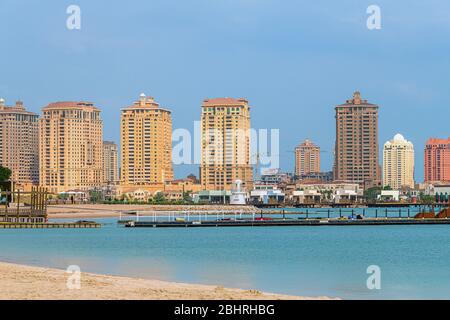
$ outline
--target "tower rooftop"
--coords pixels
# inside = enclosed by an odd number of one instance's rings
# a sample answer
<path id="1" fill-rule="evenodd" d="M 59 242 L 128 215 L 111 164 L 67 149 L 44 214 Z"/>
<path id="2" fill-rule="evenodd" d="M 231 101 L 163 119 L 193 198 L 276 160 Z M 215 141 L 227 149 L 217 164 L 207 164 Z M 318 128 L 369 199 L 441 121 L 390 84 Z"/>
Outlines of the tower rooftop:
<path id="1" fill-rule="evenodd" d="M 203 106 L 227 106 L 240 105 L 244 105 L 248 104 L 248 100 L 244 98 L 237 98 L 239 99 L 226 97 L 224 98 L 217 98 L 205 99 L 203 103 Z"/>

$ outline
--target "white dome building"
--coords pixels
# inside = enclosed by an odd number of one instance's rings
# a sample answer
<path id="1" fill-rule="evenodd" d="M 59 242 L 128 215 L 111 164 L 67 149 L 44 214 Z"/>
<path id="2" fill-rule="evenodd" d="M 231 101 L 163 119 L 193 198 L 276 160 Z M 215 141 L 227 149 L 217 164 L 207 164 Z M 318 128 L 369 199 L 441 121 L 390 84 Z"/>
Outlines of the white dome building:
<path id="1" fill-rule="evenodd" d="M 385 142 L 383 150 L 383 186 L 390 186 L 392 189 L 397 190 L 405 186 L 413 188 L 414 186 L 414 147 L 411 142 L 406 140 L 402 134 L 396 134 L 392 140 Z"/>

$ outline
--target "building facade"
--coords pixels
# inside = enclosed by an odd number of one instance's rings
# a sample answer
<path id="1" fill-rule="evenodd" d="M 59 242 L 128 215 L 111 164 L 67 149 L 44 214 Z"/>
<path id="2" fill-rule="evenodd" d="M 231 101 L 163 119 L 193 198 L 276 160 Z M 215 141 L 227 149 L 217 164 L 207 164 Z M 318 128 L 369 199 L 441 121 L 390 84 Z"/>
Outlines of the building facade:
<path id="1" fill-rule="evenodd" d="M 39 185 L 39 148 L 38 125 L 38 115 L 34 113 L 27 111 L 21 101 L 17 101 L 14 106 L 6 106 L 4 100 L 0 98 L 0 164 L 4 167 L 9 168 L 12 172 L 11 179 L 19 189 L 28 189 L 33 185 Z"/>
<path id="2" fill-rule="evenodd" d="M 392 140 L 385 142 L 383 150 L 383 186 L 389 186 L 395 190 L 399 190 L 403 187 L 407 187 L 414 188 L 414 147 L 412 143 L 404 138 L 401 134 L 396 134 Z"/>
<path id="3" fill-rule="evenodd" d="M 109 184 L 115 183 L 119 181 L 118 170 L 118 147 L 116 143 L 109 141 L 104 141 L 103 144 L 104 174 L 104 183 Z"/>
<path id="4" fill-rule="evenodd" d="M 298 145 L 295 149 L 295 175 L 297 176 L 306 175 L 314 173 L 320 173 L 320 147 L 315 144 L 309 140 L 305 140 L 304 142 Z"/>
<path id="5" fill-rule="evenodd" d="M 56 193 L 71 190 L 86 190 L 103 184 L 103 123 L 100 117 L 100 110 L 89 102 L 58 102 L 50 104 L 42 109 L 42 116 L 39 120 L 39 136 L 40 184 L 48 188 L 49 192 Z"/>
<path id="6" fill-rule="evenodd" d="M 437 183 L 441 182 L 445 183 L 450 182 L 450 138 L 446 139 L 430 138 L 427 142 L 425 147 L 424 154 L 424 177 L 425 183 Z"/>
<path id="7" fill-rule="evenodd" d="M 360 201 L 363 196 L 363 190 L 358 183 L 325 183 L 309 184 L 297 183 L 294 188 L 287 192 L 290 197 L 294 199 L 294 203 L 307 203 L 308 201 L 303 200 L 309 200 L 313 202 L 320 201 L 338 203 L 354 203 Z"/>
<path id="8" fill-rule="evenodd" d="M 333 174 L 332 170 L 327 172 L 322 172 L 306 174 L 298 176 L 295 177 L 297 182 L 302 183 L 331 183 L 333 180 Z"/>
<path id="9" fill-rule="evenodd" d="M 122 109 L 121 118 L 121 183 L 125 185 L 142 185 L 160 183 L 173 180 L 172 153 L 172 126 L 171 111 L 161 108 L 153 97 L 147 97 L 141 93 L 140 99 L 132 105 Z"/>
<path id="10" fill-rule="evenodd" d="M 216 98 L 214 99 L 205 99 L 202 105 L 201 122 L 201 154 L 200 177 L 202 188 L 205 190 L 229 190 L 235 180 L 241 180 L 244 188 L 251 189 L 253 181 L 253 175 L 250 157 L 250 107 L 246 99 L 222 98 Z"/>
<path id="11" fill-rule="evenodd" d="M 263 170 L 259 181 L 257 182 L 261 185 L 278 185 L 276 186 L 285 185 L 292 182 L 292 174 L 282 172 L 281 169 L 277 168 L 278 169 L 269 169 Z"/>
<path id="12" fill-rule="evenodd" d="M 335 150 L 334 179 L 338 181 L 343 181 L 355 183 L 366 186 L 377 185 L 381 183 L 379 161 L 378 130 L 378 106 L 362 99 L 359 92 L 355 92 L 352 99 L 348 100 L 344 103 L 335 107 L 336 115 L 336 135 Z"/>

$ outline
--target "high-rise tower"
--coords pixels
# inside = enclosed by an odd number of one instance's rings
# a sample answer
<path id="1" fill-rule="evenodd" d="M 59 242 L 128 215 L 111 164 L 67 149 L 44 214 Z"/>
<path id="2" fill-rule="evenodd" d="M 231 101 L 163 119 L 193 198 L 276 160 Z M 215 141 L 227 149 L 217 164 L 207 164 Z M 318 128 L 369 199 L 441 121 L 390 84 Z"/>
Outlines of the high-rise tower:
<path id="1" fill-rule="evenodd" d="M 298 176 L 305 175 L 313 173 L 320 173 L 320 147 L 315 144 L 309 140 L 305 140 L 304 142 L 298 145 L 295 149 L 295 175 Z"/>
<path id="2" fill-rule="evenodd" d="M 377 185 L 381 182 L 380 176 L 378 136 L 378 106 L 362 99 L 359 92 L 355 92 L 352 99 L 348 100 L 344 103 L 335 107 L 336 115 L 336 133 L 335 152 L 334 179 L 340 181 L 346 181 L 356 183 L 367 186 Z"/>
<path id="3" fill-rule="evenodd" d="M 446 139 L 430 138 L 427 142 L 425 147 L 424 154 L 424 178 L 425 182 L 430 183 L 440 182 L 449 183 L 450 181 L 450 138 Z"/>
<path id="4" fill-rule="evenodd" d="M 396 134 L 393 139 L 385 143 L 383 150 L 383 186 L 390 186 L 392 189 L 397 190 L 405 186 L 412 188 L 414 188 L 414 147 L 412 143 L 404 138 L 401 134 Z"/>
<path id="5" fill-rule="evenodd" d="M 39 182 L 39 148 L 38 125 L 38 115 L 34 113 L 27 111 L 21 101 L 17 101 L 14 106 L 6 106 L 4 100 L 0 98 L 0 164 L 4 167 L 9 168 L 12 172 L 11 178 L 18 188 L 28 188 L 32 185 L 37 185 Z"/>
<path id="6" fill-rule="evenodd" d="M 103 144 L 104 171 L 104 182 L 108 184 L 118 182 L 119 178 L 118 177 L 118 147 L 116 143 L 109 141 L 104 141 Z"/>
<path id="7" fill-rule="evenodd" d="M 246 99 L 222 98 L 217 98 L 213 99 L 205 99 L 202 105 L 201 122 L 202 141 L 201 142 L 201 158 L 200 175 L 202 188 L 206 190 L 226 190 L 231 189 L 232 185 L 235 180 L 241 180 L 243 187 L 251 188 L 253 176 L 250 160 L 250 107 Z"/>
<path id="8" fill-rule="evenodd" d="M 122 109 L 121 118 L 121 182 L 125 185 L 142 185 L 158 183 L 162 183 L 173 180 L 172 153 L 172 126 L 171 111 L 160 107 L 153 97 L 147 97 L 141 93 L 139 100 L 132 105 Z"/>
<path id="9" fill-rule="evenodd" d="M 50 104 L 42 109 L 42 116 L 39 121 L 40 184 L 54 193 L 75 189 L 87 190 L 103 184 L 103 123 L 100 117 L 100 110 L 89 102 L 58 102 Z"/>

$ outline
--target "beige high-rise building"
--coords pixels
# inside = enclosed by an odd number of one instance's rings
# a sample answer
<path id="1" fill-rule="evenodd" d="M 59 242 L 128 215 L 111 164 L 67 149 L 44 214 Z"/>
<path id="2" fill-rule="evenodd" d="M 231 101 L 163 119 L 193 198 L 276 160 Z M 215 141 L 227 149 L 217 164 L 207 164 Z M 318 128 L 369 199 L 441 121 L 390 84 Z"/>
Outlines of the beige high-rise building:
<path id="1" fill-rule="evenodd" d="M 335 107 L 336 115 L 336 135 L 334 173 L 334 179 L 338 181 L 343 181 L 357 183 L 366 187 L 381 184 L 379 160 L 378 131 L 378 106 L 362 99 L 359 92 L 355 92 L 352 99 L 348 100 L 344 103 Z"/>
<path id="2" fill-rule="evenodd" d="M 6 106 L 4 99 L 0 99 L 0 164 L 4 167 L 8 168 L 12 171 L 11 180 L 15 183 L 17 188 L 23 189 L 27 189 L 33 185 L 39 185 L 39 150 L 38 127 L 38 115 L 34 113 L 26 111 L 22 101 L 17 101 L 14 106 Z"/>
<path id="3" fill-rule="evenodd" d="M 302 143 L 295 148 L 295 175 L 300 176 L 309 174 L 314 173 L 320 173 L 320 147 L 314 144 L 314 143 L 307 139 Z"/>
<path id="4" fill-rule="evenodd" d="M 103 143 L 104 173 L 104 182 L 108 184 L 117 182 L 119 181 L 118 172 L 118 147 L 116 143 L 109 141 L 104 141 Z"/>
<path id="5" fill-rule="evenodd" d="M 172 126 L 171 111 L 162 108 L 155 101 L 153 97 L 147 97 L 141 93 L 139 100 L 132 105 L 122 109 L 121 118 L 121 182 L 125 185 L 142 185 L 160 183 L 173 180 L 172 151 Z"/>
<path id="6" fill-rule="evenodd" d="M 253 184 L 253 176 L 252 167 L 250 161 L 250 107 L 246 99 L 221 98 L 205 99 L 202 106 L 201 121 L 201 133 L 202 131 L 200 177 L 202 189 L 207 190 L 230 190 L 235 180 L 241 180 L 243 187 L 250 189 Z"/>
<path id="7" fill-rule="evenodd" d="M 103 123 L 100 117 L 100 110 L 89 102 L 58 102 L 50 104 L 42 109 L 42 116 L 39 120 L 40 150 L 40 184 L 54 193 L 76 189 L 86 190 L 103 184 L 103 141 L 102 137 Z"/>
<path id="8" fill-rule="evenodd" d="M 392 189 L 397 190 L 405 186 L 414 188 L 414 147 L 412 143 L 404 138 L 401 134 L 396 134 L 392 140 L 388 141 L 384 144 L 383 155 L 383 186 L 390 186 Z"/>

